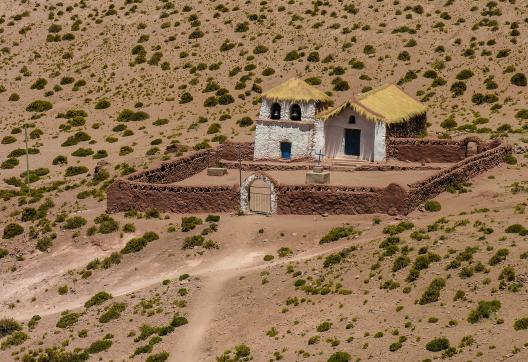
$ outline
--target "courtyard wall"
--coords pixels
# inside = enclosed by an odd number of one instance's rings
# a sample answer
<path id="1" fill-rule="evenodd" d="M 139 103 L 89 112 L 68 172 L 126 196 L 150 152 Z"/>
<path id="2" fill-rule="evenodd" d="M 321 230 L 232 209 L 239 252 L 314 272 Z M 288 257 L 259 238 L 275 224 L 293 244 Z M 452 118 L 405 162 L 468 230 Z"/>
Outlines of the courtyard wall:
<path id="1" fill-rule="evenodd" d="M 416 140 L 391 140 L 391 147 L 399 159 L 405 159 L 412 149 L 423 152 L 448 154 L 448 156 L 435 156 L 431 162 L 456 162 L 449 167 L 424 180 L 411 184 L 408 189 L 393 183 L 384 188 L 319 185 L 288 185 L 276 184 L 277 214 L 370 214 L 374 213 L 397 214 L 407 214 L 425 201 L 445 191 L 448 186 L 456 182 L 464 182 L 481 173 L 502 163 L 506 155 L 512 152 L 511 146 L 497 141 L 486 143 L 474 138 L 468 138 L 460 141 Z M 215 149 L 203 150 L 159 165 L 152 169 L 134 173 L 125 178 L 118 178 L 107 188 L 107 211 L 112 213 L 133 210 L 144 211 L 152 207 L 164 212 L 185 213 L 236 212 L 240 207 L 240 190 L 238 185 L 226 186 L 183 186 L 172 184 L 190 177 L 204 170 L 208 167 L 218 165 L 221 160 L 231 160 L 231 167 L 237 157 L 237 146 L 241 149 L 242 159 L 251 159 L 253 148 L 251 143 L 232 144 L 227 143 Z M 477 142 L 479 153 L 470 157 L 465 157 L 468 142 Z M 307 165 L 284 164 L 280 169 L 286 170 L 291 167 L 302 169 Z M 254 168 L 249 164 L 244 164 L 246 170 L 261 171 Z"/>

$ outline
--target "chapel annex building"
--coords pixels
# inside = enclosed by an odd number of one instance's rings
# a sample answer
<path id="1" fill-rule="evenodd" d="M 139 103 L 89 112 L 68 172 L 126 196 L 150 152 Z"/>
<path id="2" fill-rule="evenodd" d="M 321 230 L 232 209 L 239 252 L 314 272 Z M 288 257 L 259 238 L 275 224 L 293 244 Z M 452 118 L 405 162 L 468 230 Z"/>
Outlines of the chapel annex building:
<path id="1" fill-rule="evenodd" d="M 391 84 L 385 85 L 371 91 L 354 96 L 339 106 L 331 108 L 332 100 L 328 95 L 300 79 L 293 78 L 263 94 L 260 114 L 256 124 L 254 160 L 315 160 L 321 152 L 326 159 L 351 159 L 382 162 L 386 160 L 386 138 L 391 137 L 416 137 L 426 132 L 426 106 L 406 94 L 398 87 Z"/>

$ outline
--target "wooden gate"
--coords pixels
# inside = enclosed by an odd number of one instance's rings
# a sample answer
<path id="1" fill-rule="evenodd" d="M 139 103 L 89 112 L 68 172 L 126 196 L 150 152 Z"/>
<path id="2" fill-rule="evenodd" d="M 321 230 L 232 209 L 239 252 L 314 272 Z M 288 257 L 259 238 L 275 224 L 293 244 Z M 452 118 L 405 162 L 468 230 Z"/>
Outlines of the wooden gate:
<path id="1" fill-rule="evenodd" d="M 271 191 L 270 187 L 267 183 L 262 180 L 257 180 L 252 183 L 250 187 L 249 200 L 249 205 L 250 211 L 256 213 L 271 214 Z"/>

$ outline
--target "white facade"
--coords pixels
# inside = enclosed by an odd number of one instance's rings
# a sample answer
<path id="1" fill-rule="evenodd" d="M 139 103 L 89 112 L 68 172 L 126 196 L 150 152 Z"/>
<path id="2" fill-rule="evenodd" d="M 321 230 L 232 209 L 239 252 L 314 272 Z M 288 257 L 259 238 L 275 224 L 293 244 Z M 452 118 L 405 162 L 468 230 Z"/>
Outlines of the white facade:
<path id="1" fill-rule="evenodd" d="M 386 130 L 385 123 L 379 121 L 375 122 L 366 119 L 348 107 L 338 114 L 326 120 L 324 125 L 325 143 L 325 156 L 328 158 L 346 158 L 351 157 L 345 154 L 345 135 L 346 129 L 360 130 L 360 150 L 358 159 L 369 161 L 384 161 L 386 157 L 386 151 L 385 138 Z M 350 123 L 350 116 L 355 117 L 355 123 Z"/>
<path id="2" fill-rule="evenodd" d="M 254 156 L 254 160 L 307 159 L 318 159 L 317 155 L 321 150 L 327 159 L 342 158 L 355 158 L 368 161 L 384 161 L 386 157 L 386 147 L 385 142 L 386 128 L 385 123 L 379 121 L 375 122 L 368 120 L 351 109 L 347 107 L 337 114 L 323 121 L 316 119 L 316 102 L 301 103 L 297 103 L 284 101 L 278 102 L 263 98 L 260 111 L 260 117 L 256 125 Z M 359 140 L 359 149 L 358 156 L 347 155 L 346 145 L 350 146 L 350 136 L 347 142 L 345 135 L 348 129 L 354 131 Z M 291 120 L 290 115 L 292 104 L 298 104 L 301 109 L 301 120 Z M 281 106 L 280 119 L 271 119 L 274 102 Z M 350 123 L 350 116 L 355 116 L 355 123 Z M 284 153 L 284 144 L 287 144 L 288 152 Z"/>

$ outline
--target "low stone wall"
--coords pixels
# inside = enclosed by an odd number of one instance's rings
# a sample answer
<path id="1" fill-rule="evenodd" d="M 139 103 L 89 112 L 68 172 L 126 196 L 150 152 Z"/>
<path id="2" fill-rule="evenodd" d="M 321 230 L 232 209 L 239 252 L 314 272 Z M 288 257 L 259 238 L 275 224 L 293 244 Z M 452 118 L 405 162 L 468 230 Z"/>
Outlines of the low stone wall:
<path id="1" fill-rule="evenodd" d="M 420 162 L 445 163 L 452 162 L 458 162 L 466 158 L 467 152 L 467 147 L 468 143 L 473 142 L 477 144 L 477 152 L 480 152 L 487 146 L 482 140 L 476 137 L 468 137 L 461 140 L 428 139 L 410 138 L 387 138 L 387 157 L 403 161 Z"/>
<path id="2" fill-rule="evenodd" d="M 212 186 L 204 187 L 169 185 L 164 185 L 135 182 L 123 179 L 119 179 L 107 188 L 107 211 L 111 213 L 133 210 L 144 211 L 151 208 L 155 208 L 163 212 L 186 213 L 231 212 L 239 209 L 239 189 L 237 185 L 229 186 Z"/>
<path id="3" fill-rule="evenodd" d="M 456 182 L 464 182 L 504 162 L 505 157 L 512 152 L 512 147 L 507 144 L 499 144 L 498 146 L 488 149 L 481 153 L 463 160 L 446 169 L 445 169 L 426 179 L 409 185 L 410 188 L 407 202 L 408 206 L 407 212 L 409 212 L 423 202 L 436 196 L 445 191 L 448 186 Z"/>
<path id="4" fill-rule="evenodd" d="M 497 141 L 486 143 L 470 138 L 460 141 L 430 140 L 414 140 L 410 142 L 400 139 L 394 142 L 398 151 L 405 150 L 405 144 L 414 147 L 415 151 L 422 149 L 436 150 L 440 153 L 449 153 L 454 158 L 461 156 L 457 149 L 470 142 L 476 142 L 480 153 L 474 156 L 466 158 L 422 181 L 409 185 L 409 191 L 394 183 L 384 188 L 317 185 L 280 185 L 275 182 L 276 199 L 276 213 L 281 214 L 358 214 L 381 213 L 394 215 L 408 213 L 426 200 L 438 195 L 454 182 L 463 182 L 503 162 L 506 155 L 512 152 L 512 146 Z M 238 185 L 226 186 L 184 186 L 169 184 L 188 178 L 216 164 L 225 157 L 232 158 L 237 144 L 230 144 L 217 149 L 200 151 L 162 164 L 150 170 L 137 172 L 125 178 L 118 178 L 107 190 L 107 212 L 120 212 L 134 209 L 140 211 L 155 208 L 164 212 L 187 213 L 234 212 L 240 209 L 241 195 Z M 293 166 L 304 170 L 306 165 L 285 164 L 272 166 L 291 171 Z M 246 142 L 241 148 L 246 156 L 250 155 L 252 144 Z M 248 170 L 257 171 L 255 165 L 245 164 Z M 439 162 L 440 155 L 434 161 Z M 237 163 L 230 162 L 231 167 Z"/>
<path id="5" fill-rule="evenodd" d="M 238 151 L 240 148 L 240 153 L 242 161 L 252 161 L 254 152 L 254 142 L 238 142 L 240 143 L 225 142 L 219 146 L 218 150 L 218 154 L 219 158 L 223 160 L 234 161 L 238 161 Z"/>
<path id="6" fill-rule="evenodd" d="M 369 214 L 378 213 L 395 215 L 405 213 L 407 209 L 406 201 L 407 199 L 407 192 L 399 185 L 393 183 L 384 188 L 354 187 L 311 185 L 280 185 L 277 192 L 278 205 L 277 214 L 298 214 L 302 215 L 319 214 L 347 214 L 351 215 L 358 214 Z"/>
<path id="7" fill-rule="evenodd" d="M 164 184 L 177 182 L 188 178 L 204 170 L 208 167 L 217 163 L 219 159 L 218 157 L 217 150 L 202 150 L 186 156 L 181 157 L 172 161 L 164 162 L 148 170 L 136 172 L 127 177 L 127 180 L 152 184 Z"/>

